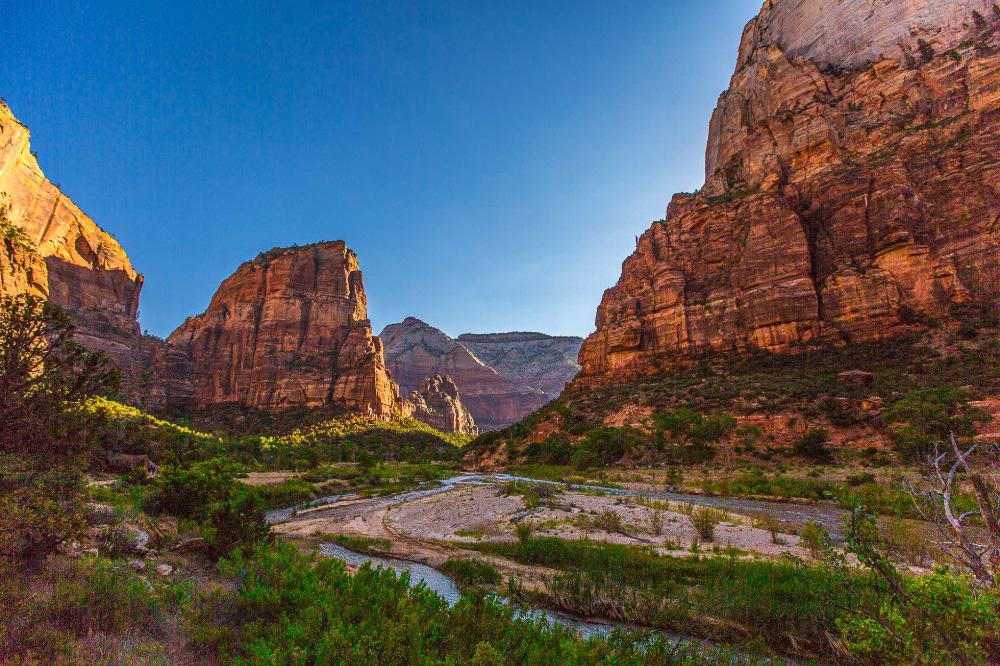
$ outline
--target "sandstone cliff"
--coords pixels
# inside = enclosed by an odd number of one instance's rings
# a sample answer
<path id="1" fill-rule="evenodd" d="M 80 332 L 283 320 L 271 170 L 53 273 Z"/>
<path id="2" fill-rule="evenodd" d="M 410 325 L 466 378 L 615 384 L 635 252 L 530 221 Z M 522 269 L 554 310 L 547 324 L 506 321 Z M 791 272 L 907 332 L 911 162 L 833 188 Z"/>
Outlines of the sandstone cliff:
<path id="1" fill-rule="evenodd" d="M 417 390 L 410 393 L 404 411 L 412 413 L 412 416 L 444 432 L 454 432 L 469 435 L 479 434 L 473 417 L 463 405 L 456 385 L 450 377 L 436 375 L 424 379 Z"/>
<path id="2" fill-rule="evenodd" d="M 896 2 L 861 0 L 770 0 L 745 30 L 734 77 L 712 116 L 707 152 L 707 182 L 699 194 L 674 196 L 664 219 L 643 234 L 617 285 L 605 293 L 596 318 L 597 331 L 583 343 L 579 386 L 612 383 L 667 370 L 676 360 L 709 351 L 794 350 L 820 344 L 868 340 L 894 335 L 924 321 L 948 319 L 951 309 L 964 303 L 995 309 L 1000 281 L 1000 10 L 982 0 L 911 0 Z"/>
<path id="3" fill-rule="evenodd" d="M 496 369 L 485 363 L 467 348 L 438 329 L 410 316 L 401 323 L 387 326 L 380 335 L 386 347 L 386 363 L 405 393 L 416 390 L 424 378 L 435 375 L 448 375 L 457 386 L 463 402 L 481 430 L 493 430 L 510 424 L 546 404 L 550 399 L 541 388 L 504 376 Z"/>
<path id="4" fill-rule="evenodd" d="M 120 244 L 84 213 L 55 185 L 46 178 L 30 148 L 28 129 L 16 119 L 7 105 L 0 101 L 0 207 L 7 222 L 0 222 L 0 295 L 27 293 L 45 297 L 68 312 L 77 326 L 76 339 L 88 348 L 106 351 L 127 372 L 134 364 L 134 350 L 139 338 L 139 328 L 136 318 L 143 278 L 135 271 Z"/>
<path id="5" fill-rule="evenodd" d="M 169 378 L 191 377 L 190 398 L 198 406 L 232 403 L 265 410 L 329 406 L 349 411 L 389 415 L 398 407 L 398 391 L 385 367 L 381 342 L 372 335 L 362 277 L 356 255 L 341 240 L 299 247 L 272 250 L 243 265 L 221 285 L 204 314 L 187 319 L 169 338 L 158 360 Z"/>

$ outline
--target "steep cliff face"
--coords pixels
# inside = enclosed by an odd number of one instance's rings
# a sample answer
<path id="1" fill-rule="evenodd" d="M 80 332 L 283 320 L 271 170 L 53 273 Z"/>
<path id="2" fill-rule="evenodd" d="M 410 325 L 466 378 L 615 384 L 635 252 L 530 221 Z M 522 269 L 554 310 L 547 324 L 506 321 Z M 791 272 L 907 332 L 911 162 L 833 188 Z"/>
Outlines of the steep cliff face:
<path id="1" fill-rule="evenodd" d="M 551 399 L 557 398 L 567 383 L 573 379 L 580 370 L 577 360 L 583 339 L 571 336 L 553 336 L 531 332 L 515 332 L 492 334 L 462 334 L 456 339 L 459 343 L 504 377 L 541 389 Z"/>
<path id="2" fill-rule="evenodd" d="M 417 390 L 410 393 L 404 411 L 412 412 L 412 416 L 444 432 L 454 432 L 469 435 L 477 435 L 478 431 L 474 418 L 463 405 L 456 385 L 450 377 L 435 375 L 424 379 Z"/>
<path id="3" fill-rule="evenodd" d="M 550 400 L 542 389 L 504 376 L 496 369 L 485 363 L 467 348 L 437 329 L 411 316 L 401 323 L 387 326 L 379 336 L 385 343 L 387 365 L 405 393 L 417 390 L 424 378 L 435 375 L 448 375 L 457 386 L 463 402 L 481 430 L 493 430 L 510 424 L 546 404 Z"/>
<path id="4" fill-rule="evenodd" d="M 136 318 L 143 279 L 135 270 L 121 246 L 46 178 L 30 148 L 28 129 L 16 119 L 7 105 L 0 101 L 0 207 L 5 213 L 0 236 L 0 295 L 27 293 L 45 297 L 68 312 L 77 326 L 76 339 L 87 347 L 107 351 L 125 371 L 134 364 L 134 349 L 139 337 L 139 327 Z"/>
<path id="5" fill-rule="evenodd" d="M 190 318 L 168 338 L 168 349 L 174 358 L 159 357 L 170 377 L 190 376 L 192 401 L 199 406 L 234 403 L 265 410 L 304 407 L 332 406 L 350 411 L 389 415 L 397 405 L 398 392 L 385 367 L 381 342 L 372 335 L 363 283 L 356 255 L 340 240 L 301 247 L 272 250 L 243 265 L 221 285 L 204 314 Z"/>
<path id="6" fill-rule="evenodd" d="M 619 283 L 605 293 L 596 318 L 597 331 L 582 345 L 580 386 L 613 383 L 667 370 L 676 360 L 706 351 L 795 350 L 822 343 L 854 342 L 891 336 L 925 320 L 947 320 L 953 307 L 969 303 L 996 308 L 1000 276 L 1000 12 L 982 0 L 910 0 L 903 2 L 860 0 L 770 0 L 745 30 L 735 74 L 712 117 L 707 152 L 707 182 L 699 194 L 674 196 L 665 217 L 640 237 L 636 252 L 625 261 Z"/>

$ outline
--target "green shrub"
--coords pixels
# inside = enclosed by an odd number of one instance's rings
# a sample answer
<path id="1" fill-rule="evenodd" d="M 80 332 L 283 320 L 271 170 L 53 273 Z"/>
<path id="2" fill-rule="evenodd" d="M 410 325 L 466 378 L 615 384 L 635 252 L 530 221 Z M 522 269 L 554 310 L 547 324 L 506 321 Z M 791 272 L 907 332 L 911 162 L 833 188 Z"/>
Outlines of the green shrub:
<path id="1" fill-rule="evenodd" d="M 832 542 L 826 528 L 822 525 L 813 521 L 809 521 L 799 529 L 799 535 L 802 545 L 806 548 L 814 559 L 820 559 L 829 551 L 832 546 Z"/>
<path id="2" fill-rule="evenodd" d="M 156 513 L 162 513 L 185 518 L 205 518 L 210 506 L 223 501 L 235 495 L 238 487 L 237 477 L 242 469 L 230 459 L 217 458 L 211 460 L 195 463 L 187 467 L 167 466 L 163 468 L 157 478 L 154 494 L 150 497 L 148 509 Z"/>
<path id="3" fill-rule="evenodd" d="M 901 603 L 897 597 L 887 598 L 874 616 L 854 616 L 843 618 L 838 624 L 848 648 L 854 656 L 868 663 L 889 664 L 921 664 L 945 666 L 957 663 L 972 665 L 994 663 L 983 646 L 1000 636 L 996 609 L 998 601 L 995 592 L 975 588 L 969 577 L 955 575 L 943 569 L 937 569 L 931 575 L 902 578 L 907 603 Z"/>
<path id="4" fill-rule="evenodd" d="M 699 657 L 700 648 L 677 648 L 671 641 L 654 638 L 640 642 L 629 638 L 581 640 L 567 629 L 546 626 L 541 622 L 515 619 L 515 611 L 490 595 L 468 595 L 452 607 L 424 586 L 410 586 L 409 576 L 365 566 L 352 576 L 338 560 L 306 558 L 287 543 L 279 543 L 245 553 L 238 551 L 221 565 L 223 572 L 237 583 L 235 590 L 206 601 L 193 618 L 196 627 L 214 627 L 208 635 L 225 662 L 252 663 L 450 664 L 483 663 L 578 664 L 715 664 L 726 658 L 711 649 Z"/>
<path id="5" fill-rule="evenodd" d="M 975 434 L 977 423 L 986 421 L 990 417 L 979 410 L 964 410 L 963 405 L 968 401 L 965 393 L 958 389 L 925 389 L 909 392 L 885 412 L 885 423 L 895 426 L 892 431 L 893 443 L 898 455 L 905 461 L 917 461 L 930 454 L 936 443 L 943 442 L 953 433 L 957 436 L 969 436 Z"/>
<path id="6" fill-rule="evenodd" d="M 490 564 L 481 560 L 473 559 L 460 559 L 450 558 L 441 565 L 440 569 L 454 578 L 461 586 L 477 588 L 497 585 L 502 582 L 502 577 L 498 570 Z"/>
<path id="7" fill-rule="evenodd" d="M 128 633 L 138 628 L 153 629 L 159 624 L 162 616 L 161 604 L 154 594 L 137 575 L 123 567 L 117 567 L 108 560 L 94 558 L 81 561 L 79 565 L 69 570 L 56 584 L 47 614 L 61 626 L 82 635 L 93 627 L 108 632 Z"/>
<path id="8" fill-rule="evenodd" d="M 796 454 L 817 462 L 826 462 L 832 459 L 832 454 L 828 446 L 829 440 L 829 434 L 825 429 L 819 428 L 811 428 L 795 441 L 793 448 Z"/>
<path id="9" fill-rule="evenodd" d="M 36 297 L 18 296 L 0 298 L 0 536 L 0 561 L 40 561 L 83 527 L 80 497 L 82 493 L 82 473 L 95 455 L 100 424 L 81 408 L 88 398 L 117 389 L 119 377 L 106 355 L 89 353 L 73 341 L 73 327 L 64 311 Z"/>
<path id="10" fill-rule="evenodd" d="M 709 507 L 700 506 L 693 508 L 689 516 L 689 519 L 693 528 L 695 529 L 700 539 L 704 541 L 714 541 L 716 526 L 725 520 L 726 514 L 719 510 Z"/>
<path id="11" fill-rule="evenodd" d="M 265 520 L 261 502 L 257 495 L 247 490 L 240 490 L 231 496 L 210 505 L 207 509 L 207 518 L 203 526 L 203 531 L 212 555 L 217 558 L 237 548 L 246 548 L 269 542 L 271 538 L 270 529 Z"/>

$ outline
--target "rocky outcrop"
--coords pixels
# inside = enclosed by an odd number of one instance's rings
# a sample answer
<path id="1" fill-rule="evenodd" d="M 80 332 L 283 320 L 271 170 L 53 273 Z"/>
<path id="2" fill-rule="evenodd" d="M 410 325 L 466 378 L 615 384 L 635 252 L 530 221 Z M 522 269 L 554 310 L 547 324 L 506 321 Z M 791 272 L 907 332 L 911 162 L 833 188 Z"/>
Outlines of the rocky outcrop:
<path id="1" fill-rule="evenodd" d="M 116 239 L 103 230 L 44 175 L 30 146 L 28 129 L 16 119 L 7 105 L 0 101 L 0 209 L 4 214 L 0 216 L 0 295 L 28 293 L 47 298 L 68 312 L 76 325 L 76 339 L 90 349 L 106 351 L 126 372 L 135 365 L 134 349 L 140 333 L 136 317 L 143 280 Z"/>
<path id="2" fill-rule="evenodd" d="M 542 389 L 517 379 L 505 377 L 498 369 L 491 367 L 465 346 L 439 330 L 416 318 L 410 317 L 400 323 L 387 326 L 379 336 L 385 343 L 387 365 L 405 393 L 418 389 L 424 378 L 435 375 L 447 375 L 457 385 L 462 401 L 474 418 L 480 430 L 486 431 L 498 429 L 515 422 L 527 414 L 545 405 L 550 399 Z"/>
<path id="3" fill-rule="evenodd" d="M 385 367 L 381 341 L 372 335 L 362 277 L 356 256 L 342 240 L 269 251 L 246 263 L 222 283 L 204 314 L 187 319 L 168 339 L 166 351 L 156 357 L 167 377 L 190 377 L 190 399 L 199 406 L 233 403 L 264 410 L 293 408 L 334 407 L 347 411 L 389 415 L 398 408 L 398 390 Z M 182 391 L 187 390 L 182 383 L 173 384 Z"/>
<path id="4" fill-rule="evenodd" d="M 514 332 L 493 334 L 461 334 L 456 340 L 483 362 L 496 370 L 503 377 L 541 389 L 551 399 L 555 399 L 580 370 L 577 360 L 583 339 L 571 336 L 553 336 L 531 332 Z"/>
<path id="5" fill-rule="evenodd" d="M 463 405 L 460 398 L 458 388 L 450 377 L 436 375 L 424 379 L 417 390 L 411 392 L 407 401 L 408 405 L 404 409 L 410 412 L 412 416 L 444 432 L 454 432 L 469 435 L 479 434 L 473 417 Z"/>
<path id="6" fill-rule="evenodd" d="M 721 97 L 711 120 L 705 188 L 693 195 L 675 195 L 664 218 L 642 235 L 616 286 L 605 293 L 596 317 L 597 331 L 583 343 L 579 386 L 614 383 L 668 370 L 676 361 L 709 351 L 792 351 L 815 345 L 875 339 L 895 335 L 928 320 L 947 320 L 958 303 L 996 307 L 1000 272 L 1000 11 L 982 0 L 909 0 L 901 3 L 864 0 L 770 0 L 746 28 L 730 89 Z"/>

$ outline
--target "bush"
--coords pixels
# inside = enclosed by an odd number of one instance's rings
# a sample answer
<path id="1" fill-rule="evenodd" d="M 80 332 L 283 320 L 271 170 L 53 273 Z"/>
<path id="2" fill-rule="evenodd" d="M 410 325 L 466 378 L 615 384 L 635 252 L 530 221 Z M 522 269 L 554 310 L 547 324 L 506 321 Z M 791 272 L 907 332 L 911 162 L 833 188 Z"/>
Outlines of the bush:
<path id="1" fill-rule="evenodd" d="M 442 564 L 440 569 L 454 578 L 461 586 L 476 588 L 497 585 L 502 582 L 502 577 L 498 570 L 490 564 L 481 560 L 467 559 L 457 559 L 451 558 Z"/>
<path id="2" fill-rule="evenodd" d="M 829 434 L 825 429 L 819 428 L 813 428 L 808 430 L 800 437 L 795 442 L 793 448 L 796 454 L 817 462 L 827 462 L 831 460 L 832 454 L 828 446 L 829 440 Z"/>
<path id="3" fill-rule="evenodd" d="M 578 469 L 586 469 L 591 467 L 612 465 L 622 460 L 631 450 L 643 448 L 646 441 L 646 436 L 642 431 L 629 427 L 620 428 L 602 427 L 589 431 L 582 442 L 572 456 L 572 464 Z"/>
<path id="4" fill-rule="evenodd" d="M 607 532 L 620 532 L 623 528 L 621 518 L 617 512 L 611 510 L 607 510 L 599 514 L 594 518 L 593 523 L 594 528 Z"/>
<path id="5" fill-rule="evenodd" d="M 952 432 L 957 436 L 970 436 L 976 433 L 975 424 L 988 420 L 989 416 L 979 410 L 962 410 L 968 398 L 960 389 L 923 389 L 909 392 L 885 412 L 885 423 L 896 424 L 892 431 L 893 443 L 898 455 L 905 461 L 921 460 L 932 452 L 936 443 L 946 441 Z"/>
<path id="6" fill-rule="evenodd" d="M 0 535 L 0 560 L 38 562 L 83 527 L 81 507 L 82 473 L 94 454 L 98 424 L 81 407 L 90 396 L 118 389 L 119 375 L 105 355 L 88 353 L 73 341 L 73 327 L 65 313 L 37 297 L 21 296 L 0 298 Z"/>
<path id="7" fill-rule="evenodd" d="M 157 513 L 164 513 L 183 518 L 205 518 L 210 506 L 236 495 L 238 484 L 236 478 L 240 471 L 239 466 L 226 458 L 217 458 L 183 467 L 165 466 L 157 478 L 155 491 L 149 500 L 148 510 Z"/>
<path id="8" fill-rule="evenodd" d="M 908 603 L 902 603 L 895 597 L 886 599 L 874 617 L 856 616 L 843 619 L 838 625 L 850 653 L 868 663 L 891 664 L 985 664 L 993 663 L 983 646 L 998 636 L 997 601 L 995 592 L 975 589 L 969 577 L 955 575 L 943 569 L 937 569 L 930 576 L 906 577 L 902 581 Z"/>
<path id="9" fill-rule="evenodd" d="M 822 525 L 813 521 L 808 521 L 805 525 L 800 528 L 799 535 L 802 545 L 806 548 L 814 559 L 820 559 L 830 550 L 832 543 L 827 529 Z"/>
<path id="10" fill-rule="evenodd" d="M 212 555 L 217 558 L 237 548 L 247 548 L 271 541 L 270 527 L 266 522 L 260 499 L 248 490 L 241 490 L 230 497 L 209 506 L 207 510 L 207 519 L 203 527 L 204 534 Z"/>
<path id="11" fill-rule="evenodd" d="M 123 568 L 117 568 L 107 560 L 95 558 L 83 561 L 57 582 L 48 612 L 51 618 L 63 627 L 82 635 L 93 627 L 109 632 L 125 633 L 138 628 L 155 628 L 161 618 L 161 606 L 154 594 L 136 574 Z"/>
<path id="12" fill-rule="evenodd" d="M 692 527 L 696 530 L 700 539 L 704 541 L 713 541 L 715 534 L 715 527 L 726 518 L 726 514 L 719 510 L 709 507 L 700 506 L 693 508 L 689 516 Z"/>

